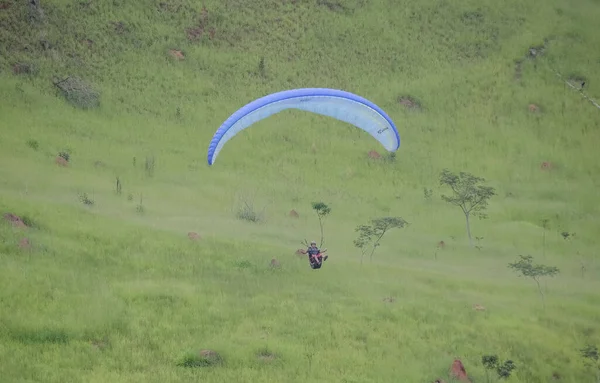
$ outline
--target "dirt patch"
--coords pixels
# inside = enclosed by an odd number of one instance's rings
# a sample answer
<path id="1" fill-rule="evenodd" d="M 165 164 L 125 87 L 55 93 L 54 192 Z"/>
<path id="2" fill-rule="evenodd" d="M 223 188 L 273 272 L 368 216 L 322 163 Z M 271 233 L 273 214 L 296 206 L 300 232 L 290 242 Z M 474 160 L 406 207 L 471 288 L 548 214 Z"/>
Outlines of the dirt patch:
<path id="1" fill-rule="evenodd" d="M 194 232 L 188 232 L 187 236 L 188 236 L 189 239 L 194 241 L 202 239 L 198 233 Z"/>
<path id="2" fill-rule="evenodd" d="M 531 104 L 528 105 L 528 108 L 529 112 L 534 113 L 540 113 L 541 111 L 541 107 L 539 105 L 531 103 Z"/>
<path id="3" fill-rule="evenodd" d="M 444 241 L 442 240 L 443 241 L 439 241 L 437 245 L 438 248 L 443 248 L 441 249 L 445 248 L 446 245 Z"/>
<path id="4" fill-rule="evenodd" d="M 421 103 L 415 98 L 411 96 L 400 96 L 398 99 L 398 103 L 410 110 L 420 110 L 421 108 Z"/>
<path id="5" fill-rule="evenodd" d="M 295 254 L 300 257 L 304 256 L 306 254 L 306 250 L 304 249 L 300 249 L 296 250 Z"/>
<path id="6" fill-rule="evenodd" d="M 455 359 L 450 369 L 450 373 L 452 377 L 460 381 L 461 382 L 466 382 L 471 383 L 471 381 L 468 377 L 466 371 L 466 370 L 463 364 L 459 359 Z"/>
<path id="7" fill-rule="evenodd" d="M 185 59 L 185 57 L 184 53 L 180 50 L 174 49 L 170 49 L 169 52 L 170 55 L 177 60 L 180 61 Z"/>
<path id="8" fill-rule="evenodd" d="M 178 12 L 181 8 L 181 4 L 174 4 L 170 2 L 160 2 L 158 6 L 159 10 L 163 12 L 170 12 L 174 13 Z"/>
<path id="9" fill-rule="evenodd" d="M 263 362 L 272 362 L 276 360 L 277 358 L 277 356 L 273 353 L 265 349 L 266 350 L 260 350 L 256 355 L 259 360 Z"/>
<path id="10" fill-rule="evenodd" d="M 201 357 L 214 360 L 220 360 L 221 358 L 221 356 L 215 351 L 206 349 L 200 351 L 199 354 Z"/>
<path id="11" fill-rule="evenodd" d="M 554 164 L 548 161 L 541 162 L 540 169 L 544 171 L 552 170 L 554 168 Z"/>
<path id="12" fill-rule="evenodd" d="M 26 228 L 28 227 L 20 217 L 14 214 L 10 213 L 5 213 L 3 217 L 6 221 L 11 222 L 13 226 L 21 228 Z"/>
<path id="13" fill-rule="evenodd" d="M 93 339 L 89 341 L 90 345 L 94 348 L 99 350 L 103 350 L 109 347 L 110 345 L 110 343 L 107 337 L 105 337 L 101 339 Z"/>
<path id="14" fill-rule="evenodd" d="M 1 3 L 0 4 L 0 10 L 5 10 L 9 8 L 11 4 L 7 2 L 3 2 Z"/>
<path id="15" fill-rule="evenodd" d="M 372 150 L 368 152 L 368 154 L 369 158 L 374 159 L 380 159 L 381 157 L 381 156 L 376 150 Z"/>
<path id="16" fill-rule="evenodd" d="M 273 269 L 277 269 L 281 268 L 281 265 L 279 261 L 274 258 L 273 258 L 270 263 L 269 267 Z"/>
<path id="17" fill-rule="evenodd" d="M 186 29 L 187 38 L 191 41 L 197 41 L 201 39 L 207 32 L 210 40 L 214 39 L 216 35 L 216 29 L 210 25 L 212 21 L 212 17 L 210 16 L 207 7 L 203 6 L 200 14 L 200 18 L 199 22 L 196 26 L 192 27 Z"/>
<path id="18" fill-rule="evenodd" d="M 61 156 L 57 156 L 55 159 L 55 163 L 60 166 L 63 167 L 68 167 L 69 163 L 66 159 Z"/>
<path id="19" fill-rule="evenodd" d="M 293 218 L 299 218 L 299 214 L 293 209 L 289 212 L 289 216 Z"/>
<path id="20" fill-rule="evenodd" d="M 473 307 L 472 305 L 473 310 L 478 311 L 485 311 L 485 307 L 479 304 L 473 304 Z"/>
<path id="21" fill-rule="evenodd" d="M 27 250 L 31 249 L 31 244 L 29 239 L 27 238 L 22 238 L 19 242 L 18 247 L 23 250 Z"/>
<path id="22" fill-rule="evenodd" d="M 33 64 L 29 63 L 25 63 L 19 62 L 21 63 L 15 63 L 13 66 L 13 74 L 18 75 L 32 75 L 37 73 L 37 67 Z"/>
<path id="23" fill-rule="evenodd" d="M 118 34 L 124 34 L 128 32 L 129 32 L 128 28 L 124 22 L 123 21 L 115 22 L 114 21 L 110 23 L 113 27 L 114 31 Z"/>
<path id="24" fill-rule="evenodd" d="M 80 42 L 81 43 L 85 45 L 89 48 L 93 47 L 94 41 L 90 39 L 85 38 L 87 39 L 81 39 Z"/>

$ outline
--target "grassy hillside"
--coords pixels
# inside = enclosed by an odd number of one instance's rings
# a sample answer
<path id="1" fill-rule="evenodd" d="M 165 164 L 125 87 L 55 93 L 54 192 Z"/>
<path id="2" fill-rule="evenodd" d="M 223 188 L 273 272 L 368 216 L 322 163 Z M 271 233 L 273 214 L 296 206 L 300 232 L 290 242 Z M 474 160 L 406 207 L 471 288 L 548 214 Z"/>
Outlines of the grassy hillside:
<path id="1" fill-rule="evenodd" d="M 600 100 L 598 1 L 419 1 L 360 0 L 80 1 L 51 0 L 39 2 L 0 0 L 0 212 L 19 215 L 29 228 L 17 227 L 4 218 L 0 224 L 0 377 L 9 382 L 417 382 L 452 381 L 448 371 L 455 357 L 460 358 L 473 382 L 487 382 L 481 355 L 496 354 L 517 364 L 509 382 L 593 382 L 598 370 L 585 366 L 579 350 L 589 344 L 600 346 L 600 266 L 597 261 L 600 227 L 597 191 L 600 184 L 600 111 L 589 99 Z M 397 124 L 403 144 L 393 159 L 366 133 L 334 119 L 289 110 L 258 123 L 229 141 L 212 168 L 206 164 L 206 149 L 215 130 L 237 108 L 268 93 L 299 87 L 330 87 L 354 92 L 380 105 Z M 497 193 L 489 202 L 488 219 L 471 221 L 477 247 L 469 247 L 461 209 L 444 203 L 438 177 L 444 167 L 484 177 Z M 355 227 L 381 216 L 403 216 L 411 225 L 385 235 L 373 258 L 361 264 L 360 251 L 353 246 Z M 319 238 L 318 220 L 310 205 L 321 200 L 333 208 L 323 227 L 330 258 L 319 272 L 309 269 L 306 258 L 293 255 L 303 239 Z M 535 262 L 560 268 L 560 275 L 541 281 L 545 307 L 533 280 L 519 277 L 506 266 L 520 255 L 534 255 Z M 89 109 L 72 104 L 59 90 L 67 77 L 82 79 Z M 223 362 L 207 368 L 187 368 L 179 362 L 195 359 L 203 348 L 219 352 Z M 252 223 L 237 216 L 246 203 L 262 216 Z M 68 167 L 55 163 L 59 152 L 69 153 Z M 381 159 L 368 158 L 370 149 L 383 154 Z M 188 232 L 198 233 L 200 240 L 189 240 Z M 281 267 L 268 267 L 274 257 Z"/>

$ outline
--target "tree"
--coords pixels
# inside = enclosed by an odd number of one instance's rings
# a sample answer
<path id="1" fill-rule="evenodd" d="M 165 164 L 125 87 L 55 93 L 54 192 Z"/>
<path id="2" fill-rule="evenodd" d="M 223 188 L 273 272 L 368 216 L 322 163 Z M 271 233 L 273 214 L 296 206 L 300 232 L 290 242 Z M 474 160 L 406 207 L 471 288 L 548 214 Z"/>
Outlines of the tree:
<path id="1" fill-rule="evenodd" d="M 371 225 L 359 225 L 354 231 L 359 233 L 358 238 L 353 241 L 355 246 L 361 250 L 361 264 L 363 263 L 363 259 L 369 248 L 371 249 L 370 256 L 370 261 L 372 261 L 372 257 L 382 238 L 390 230 L 396 228 L 402 228 L 408 224 L 403 218 L 399 217 L 383 217 L 371 220 Z"/>
<path id="2" fill-rule="evenodd" d="M 313 202 L 312 205 L 313 211 L 314 209 L 319 219 L 321 238 L 319 247 L 323 246 L 324 239 L 323 222 L 324 217 L 328 215 L 331 211 L 331 208 L 326 204 L 322 202 Z"/>
<path id="3" fill-rule="evenodd" d="M 529 255 L 525 256 L 519 254 L 520 260 L 509 264 L 508 267 L 514 270 L 522 276 L 531 278 L 536 282 L 540 295 L 545 307 L 544 299 L 544 295 L 540 283 L 540 278 L 545 277 L 552 277 L 558 274 L 559 270 L 557 267 L 538 264 L 533 264 L 533 257 Z"/>
<path id="4" fill-rule="evenodd" d="M 466 228 L 470 246 L 473 247 L 470 225 L 470 216 L 476 216 L 482 219 L 488 218 L 484 212 L 487 208 L 489 199 L 496 194 L 495 189 L 489 186 L 480 185 L 480 183 L 486 182 L 484 178 L 478 177 L 466 172 L 461 172 L 457 175 L 445 168 L 440 175 L 440 184 L 450 187 L 453 193 L 452 196 L 441 195 L 442 200 L 461 208 L 465 216 L 466 222 Z"/>

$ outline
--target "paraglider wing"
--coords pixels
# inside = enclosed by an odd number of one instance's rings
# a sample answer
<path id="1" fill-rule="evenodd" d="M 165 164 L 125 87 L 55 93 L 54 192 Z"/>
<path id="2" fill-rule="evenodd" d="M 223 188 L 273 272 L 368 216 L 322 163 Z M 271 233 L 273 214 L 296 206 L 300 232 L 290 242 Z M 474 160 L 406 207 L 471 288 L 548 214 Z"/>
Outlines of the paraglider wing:
<path id="1" fill-rule="evenodd" d="M 400 145 L 400 136 L 393 122 L 382 109 L 370 101 L 357 95 L 345 91 L 322 88 L 306 88 L 282 91 L 268 95 L 253 101 L 239 109 L 226 120 L 215 133 L 210 143 L 208 151 L 208 164 L 212 165 L 225 143 L 242 130 L 263 119 L 287 109 L 298 109 L 332 117 L 351 124 L 367 132 L 383 145 L 385 149 L 391 152 L 397 150 Z"/>

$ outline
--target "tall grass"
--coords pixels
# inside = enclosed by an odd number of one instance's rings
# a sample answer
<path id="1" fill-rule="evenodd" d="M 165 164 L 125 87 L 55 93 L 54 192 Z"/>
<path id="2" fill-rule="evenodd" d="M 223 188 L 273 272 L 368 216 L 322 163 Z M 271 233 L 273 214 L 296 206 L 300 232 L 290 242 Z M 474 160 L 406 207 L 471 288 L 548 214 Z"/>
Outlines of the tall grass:
<path id="1" fill-rule="evenodd" d="M 44 18 L 30 21 L 26 3 L 8 2 L 0 18 L 0 208 L 37 224 L 24 231 L 2 221 L 0 247 L 0 374 L 8 381 L 234 381 L 423 382 L 446 376 L 453 358 L 460 357 L 475 382 L 485 378 L 480 356 L 495 353 L 518 364 L 511 382 L 545 382 L 558 373 L 562 382 L 583 382 L 595 375 L 584 367 L 577 349 L 598 342 L 599 267 L 595 259 L 600 227 L 597 204 L 599 111 L 555 75 L 585 77 L 584 93 L 599 100 L 596 20 L 600 17 L 600 8 L 592 1 L 460 2 L 265 1 L 65 2 L 56 0 L 42 3 Z M 213 167 L 206 166 L 206 150 L 213 132 L 238 107 L 270 92 L 305 86 L 334 87 L 356 92 L 383 107 L 397 123 L 403 143 L 394 161 L 368 159 L 369 150 L 383 151 L 368 134 L 335 120 L 290 110 L 260 122 L 230 140 Z M 438 176 L 443 167 L 483 176 L 499 193 L 490 202 L 489 219 L 471 223 L 480 249 L 469 249 L 461 211 L 442 202 Z M 398 215 L 412 224 L 385 237 L 372 262 L 360 266 L 360 253 L 352 244 L 355 227 L 376 217 Z M 303 238 L 318 238 L 319 225 L 310 203 L 325 200 L 333 210 L 324 227 L 330 258 L 318 273 L 309 269 L 306 259 L 293 255 Z M 560 267 L 560 275 L 545 282 L 546 309 L 541 305 L 534 282 L 519 278 L 506 267 L 521 254 L 532 254 L 538 262 Z M 51 81 L 69 75 L 82 77 L 101 95 L 99 107 L 82 111 L 64 100 Z M 220 352 L 224 363 L 208 368 L 184 368 L 177 363 L 204 348 Z M 251 196 L 258 223 L 238 218 L 240 196 Z M 186 29 L 202 26 L 208 31 L 199 41 L 189 41 Z M 398 100 L 411 95 L 422 107 L 409 110 Z M 12 73 L 19 62 L 35 66 L 33 73 Z M 56 166 L 55 156 L 68 151 L 69 167 Z M 542 56 L 528 57 L 529 48 L 546 43 Z M 168 50 L 180 49 L 186 58 L 176 61 Z M 545 248 L 542 252 L 543 220 L 548 219 Z M 281 262 L 280 270 L 268 267 L 273 257 Z M 190 242 L 187 232 L 197 232 L 202 239 Z M 80 202 L 81 194 L 93 199 L 93 205 Z M 486 311 L 473 311 L 472 304 L 482 304 Z M 561 232 L 577 233 L 565 240 Z M 18 246 L 25 237 L 31 246 Z"/>

